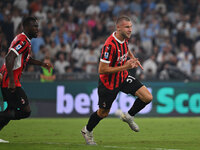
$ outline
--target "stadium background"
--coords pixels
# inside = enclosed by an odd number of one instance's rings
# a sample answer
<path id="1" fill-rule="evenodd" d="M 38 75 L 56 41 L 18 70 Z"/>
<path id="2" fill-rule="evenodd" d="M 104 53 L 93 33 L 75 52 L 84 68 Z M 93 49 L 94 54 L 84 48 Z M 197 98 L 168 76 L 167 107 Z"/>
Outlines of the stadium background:
<path id="1" fill-rule="evenodd" d="M 199 16 L 200 10 L 199 0 L 188 1 L 186 0 L 169 1 L 159 0 L 105 0 L 101 1 L 97 0 L 88 1 L 80 0 L 13 0 L 0 0 L 0 65 L 4 64 L 4 58 L 9 46 L 15 35 L 21 32 L 22 28 L 20 23 L 23 17 L 30 15 L 38 17 L 40 32 L 39 37 L 31 40 L 33 52 L 33 57 L 42 61 L 45 57 L 50 57 L 55 68 L 56 80 L 51 83 L 40 83 L 40 68 L 33 66 L 28 66 L 23 74 L 22 81 L 24 87 L 30 100 L 33 112 L 32 117 L 59 117 L 89 116 L 89 114 L 97 109 L 95 105 L 97 101 L 96 89 L 98 81 L 97 67 L 101 48 L 105 40 L 115 29 L 114 27 L 117 16 L 125 14 L 129 16 L 133 22 L 133 34 L 129 42 L 129 48 L 141 62 L 144 68 L 144 72 L 139 69 L 135 70 L 130 70 L 135 76 L 145 83 L 154 96 L 152 107 L 147 109 L 145 113 L 139 114 L 142 116 L 198 116 L 200 113 L 200 86 L 198 83 L 200 79 L 200 20 Z M 117 109 L 122 108 L 125 112 L 132 104 L 134 98 L 130 96 L 125 96 L 120 93 L 112 112 Z M 1 110 L 6 106 L 1 102 Z"/>

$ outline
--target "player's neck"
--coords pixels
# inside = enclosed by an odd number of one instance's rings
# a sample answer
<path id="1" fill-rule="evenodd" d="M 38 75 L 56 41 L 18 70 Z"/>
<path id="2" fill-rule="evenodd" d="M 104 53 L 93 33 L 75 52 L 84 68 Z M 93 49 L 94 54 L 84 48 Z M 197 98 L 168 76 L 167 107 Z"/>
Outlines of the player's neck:
<path id="1" fill-rule="evenodd" d="M 31 40 L 33 38 L 25 31 L 23 31 L 26 36 Z"/>
<path id="2" fill-rule="evenodd" d="M 119 40 L 122 41 L 126 40 L 125 39 L 120 33 L 116 31 L 115 33 L 115 37 Z"/>

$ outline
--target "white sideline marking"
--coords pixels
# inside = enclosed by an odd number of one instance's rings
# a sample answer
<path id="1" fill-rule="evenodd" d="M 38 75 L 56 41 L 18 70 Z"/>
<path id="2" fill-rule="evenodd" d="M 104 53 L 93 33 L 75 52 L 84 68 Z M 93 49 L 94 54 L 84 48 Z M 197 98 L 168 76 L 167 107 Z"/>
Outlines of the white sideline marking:
<path id="1" fill-rule="evenodd" d="M 102 146 L 106 148 L 110 148 L 123 149 L 128 149 L 126 148 L 131 149 L 136 149 L 136 147 L 127 147 L 115 146 Z"/>
<path id="2" fill-rule="evenodd" d="M 106 145 L 108 146 L 102 146 L 106 148 L 110 148 L 123 149 L 137 149 L 137 147 L 130 147 L 116 146 L 110 146 Z M 144 149 L 153 150 L 182 150 L 180 149 L 174 149 L 160 148 L 152 148 L 144 147 Z"/>
<path id="3" fill-rule="evenodd" d="M 69 145 L 73 143 L 65 143 L 51 142 L 10 142 L 10 144 L 14 143 L 15 144 L 42 144 L 55 145 L 53 144 L 57 145 L 60 144 L 65 145 Z"/>
<path id="4" fill-rule="evenodd" d="M 69 145 L 73 144 L 71 145 L 84 146 L 88 146 L 90 145 L 83 144 L 67 143 L 50 142 L 49 142 L 10 142 L 11 145 L 12 143 L 19 144 L 42 144 L 57 145 L 59 144 L 64 145 Z M 124 149 L 137 149 L 137 147 L 131 147 L 117 146 L 111 145 L 113 146 L 109 145 L 104 145 L 106 146 L 100 145 L 96 145 L 98 146 L 108 148 Z M 176 149 L 160 148 L 152 148 L 144 147 L 144 149 L 151 150 L 182 150 L 180 149 Z"/>

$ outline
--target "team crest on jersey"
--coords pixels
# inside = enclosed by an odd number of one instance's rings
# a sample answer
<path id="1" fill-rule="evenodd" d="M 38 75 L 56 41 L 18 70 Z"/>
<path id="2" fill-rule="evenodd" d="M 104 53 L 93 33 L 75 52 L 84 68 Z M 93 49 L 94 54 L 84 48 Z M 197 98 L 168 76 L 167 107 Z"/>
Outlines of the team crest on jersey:
<path id="1" fill-rule="evenodd" d="M 103 107 L 105 108 L 106 107 L 106 103 L 104 101 L 103 103 Z"/>
<path id="2" fill-rule="evenodd" d="M 25 101 L 22 97 L 21 99 L 21 103 L 24 104 L 25 104 Z"/>
<path id="3" fill-rule="evenodd" d="M 107 53 L 106 51 L 104 56 L 107 60 L 109 56 L 109 55 L 108 51 Z"/>
<path id="4" fill-rule="evenodd" d="M 17 50 L 19 50 L 22 46 L 19 44 L 14 48 Z"/>

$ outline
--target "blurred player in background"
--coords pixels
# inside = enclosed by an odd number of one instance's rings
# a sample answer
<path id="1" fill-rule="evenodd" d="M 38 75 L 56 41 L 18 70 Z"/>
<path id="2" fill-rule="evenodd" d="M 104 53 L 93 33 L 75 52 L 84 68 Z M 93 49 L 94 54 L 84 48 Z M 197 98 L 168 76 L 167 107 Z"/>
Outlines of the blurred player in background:
<path id="1" fill-rule="evenodd" d="M 132 23 L 128 16 L 122 16 L 117 19 L 116 24 L 116 30 L 106 41 L 102 49 L 99 66 L 99 73 L 100 78 L 98 87 L 99 103 L 98 101 L 99 109 L 91 115 L 87 124 L 81 131 L 82 134 L 87 144 L 92 145 L 96 145 L 96 144 L 93 138 L 93 130 L 98 123 L 104 118 L 108 116 L 111 106 L 120 90 L 121 91 L 127 94 L 139 97 L 135 101 L 133 105 L 127 113 L 121 113 L 121 119 L 125 122 L 127 122 L 130 127 L 133 131 L 138 132 L 139 128 L 137 124 L 133 121 L 134 116 L 148 104 L 152 101 L 153 97 L 146 87 L 139 81 L 134 77 L 129 74 L 127 70 L 130 69 L 139 67 L 143 69 L 138 59 L 134 57 L 134 56 L 128 48 L 128 40 L 131 36 L 132 28 Z M 129 56 L 130 60 L 127 60 Z"/>
<path id="2" fill-rule="evenodd" d="M 55 72 L 53 68 L 50 68 L 50 70 L 44 67 L 41 67 L 40 72 L 40 81 L 43 82 L 53 82 L 56 78 Z M 52 64 L 51 63 L 51 59 L 49 57 L 45 57 L 43 62 L 46 63 Z"/>
<path id="3" fill-rule="evenodd" d="M 0 71 L 2 75 L 1 88 L 3 99 L 3 100 L 8 102 L 8 106 L 5 111 L 1 112 L 0 113 L 0 129 L 1 131 L 3 127 L 8 124 L 10 120 L 17 120 L 29 117 L 31 113 L 31 111 L 28 99 L 22 87 L 21 86 L 20 79 L 23 70 L 27 64 L 36 65 L 38 65 L 47 68 L 49 71 L 52 67 L 53 66 L 49 63 L 44 63 L 40 61 L 36 60 L 31 57 L 31 41 L 29 41 L 33 38 L 36 38 L 38 34 L 38 23 L 36 18 L 34 17 L 26 17 L 28 18 L 24 18 L 22 23 L 23 27 L 23 32 L 15 37 L 10 46 L 7 54 L 5 58 L 5 62 Z M 0 140 L 0 142 L 5 142 L 2 140 Z"/>

